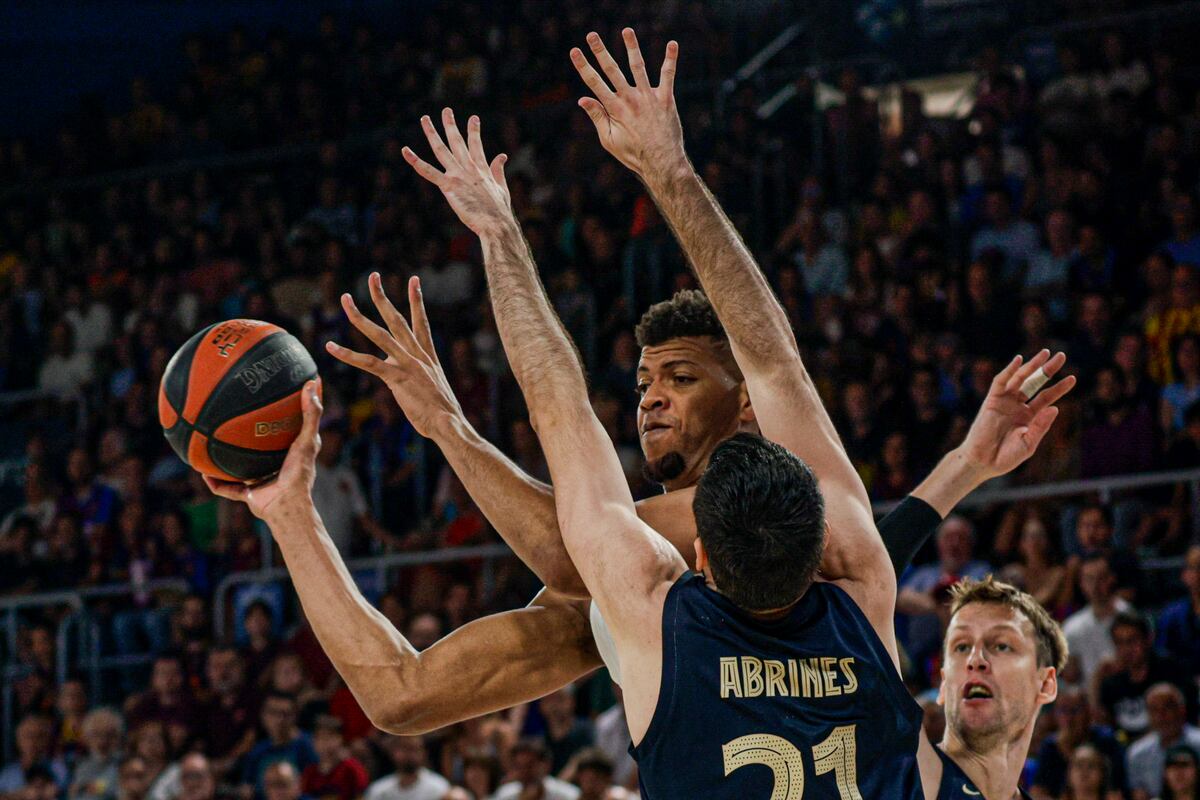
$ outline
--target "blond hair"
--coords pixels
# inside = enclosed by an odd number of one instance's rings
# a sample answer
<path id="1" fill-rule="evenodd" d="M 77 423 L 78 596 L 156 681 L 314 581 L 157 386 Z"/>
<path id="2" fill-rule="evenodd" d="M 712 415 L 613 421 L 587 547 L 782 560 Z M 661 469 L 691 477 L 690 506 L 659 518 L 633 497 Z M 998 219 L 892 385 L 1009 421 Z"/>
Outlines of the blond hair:
<path id="1" fill-rule="evenodd" d="M 1033 596 L 1009 584 L 997 580 L 990 574 L 981 580 L 963 579 L 950 588 L 950 604 L 951 618 L 967 605 L 975 603 L 989 603 L 1003 606 L 1021 613 L 1033 626 L 1037 646 L 1038 665 L 1043 667 L 1050 666 L 1061 672 L 1068 658 L 1068 645 L 1061 627 Z"/>

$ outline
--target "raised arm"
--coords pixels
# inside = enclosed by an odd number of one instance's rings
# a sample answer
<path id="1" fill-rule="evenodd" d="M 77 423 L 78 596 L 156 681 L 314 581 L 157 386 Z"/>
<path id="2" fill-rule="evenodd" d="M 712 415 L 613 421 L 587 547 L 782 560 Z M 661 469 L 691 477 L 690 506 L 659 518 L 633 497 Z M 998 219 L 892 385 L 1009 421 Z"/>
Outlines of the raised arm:
<path id="1" fill-rule="evenodd" d="M 255 487 L 205 478 L 212 492 L 226 498 L 247 503 L 254 514 L 266 521 L 278 543 L 307 616 L 326 653 L 375 726 L 394 733 L 418 733 L 534 699 L 560 688 L 601 664 L 590 633 L 586 603 L 570 602 L 544 591 L 527 608 L 487 617 L 462 627 L 420 653 L 359 592 L 312 503 L 311 491 L 319 442 L 320 403 L 311 383 L 303 392 L 304 424 L 276 480 Z"/>
<path id="2" fill-rule="evenodd" d="M 687 158 L 672 90 L 679 45 L 669 42 L 658 87 L 652 87 L 633 30 L 623 31 L 633 81 L 631 85 L 596 33 L 589 34 L 587 43 L 609 82 L 598 74 L 578 47 L 571 52 L 572 61 L 594 96 L 579 101 L 596 126 L 602 145 L 642 179 L 675 234 L 723 324 L 748 387 L 762 435 L 781 444 L 806 461 L 820 480 L 831 534 L 822 571 L 834 570 L 844 575 L 851 592 L 886 640 L 890 639 L 895 580 L 890 561 L 876 531 L 867 492 L 843 448 L 838 435 L 803 364 L 787 317 L 740 237 Z"/>
<path id="3" fill-rule="evenodd" d="M 1067 358 L 1061 352 L 1052 356 L 1044 349 L 1025 364 L 1019 355 L 995 376 L 988 393 L 962 443 L 948 453 L 912 493 L 894 510 L 879 522 L 879 531 L 899 578 L 936 527 L 962 499 L 988 480 L 1011 472 L 1032 456 L 1057 417 L 1058 409 L 1056 405 L 1075 385 L 1075 376 L 1067 376 L 1035 395 L 1032 387 L 1025 389 L 1026 381 L 1040 369 L 1049 381 L 1061 370 Z"/>
<path id="4" fill-rule="evenodd" d="M 631 495 L 612 444 L 590 406 L 580 359 L 545 295 L 529 249 L 513 214 L 503 173 L 504 155 L 489 164 L 483 150 L 477 117 L 470 117 L 466 141 L 458 130 L 452 112 L 447 108 L 441 116 L 447 138 L 444 142 L 428 117 L 421 119 L 428 141 L 445 172 L 439 171 L 406 148 L 403 155 L 420 175 L 438 186 L 461 220 L 480 237 L 497 326 L 510 364 L 523 393 L 553 478 L 559 526 L 566 548 L 591 593 L 612 628 L 622 659 L 639 676 L 627 682 L 631 732 L 647 725 L 658 691 L 658 676 L 661 671 L 661 631 L 659 611 L 669 583 L 686 569 L 683 559 L 669 543 L 637 518 Z"/>

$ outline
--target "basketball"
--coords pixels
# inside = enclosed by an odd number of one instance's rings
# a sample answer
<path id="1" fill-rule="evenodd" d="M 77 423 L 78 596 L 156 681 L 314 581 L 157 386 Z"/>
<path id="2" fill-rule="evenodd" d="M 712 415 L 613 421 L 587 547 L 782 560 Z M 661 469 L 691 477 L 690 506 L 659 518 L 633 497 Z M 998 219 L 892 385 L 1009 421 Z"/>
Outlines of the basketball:
<path id="1" fill-rule="evenodd" d="M 278 326 L 257 320 L 236 319 L 210 325 L 190 338 L 171 358 L 165 370 L 158 397 L 159 418 L 168 442 L 181 459 L 202 474 L 224 480 L 257 481 L 279 472 L 288 449 L 302 426 L 301 390 L 306 382 L 317 377 L 316 363 L 301 342 Z"/>

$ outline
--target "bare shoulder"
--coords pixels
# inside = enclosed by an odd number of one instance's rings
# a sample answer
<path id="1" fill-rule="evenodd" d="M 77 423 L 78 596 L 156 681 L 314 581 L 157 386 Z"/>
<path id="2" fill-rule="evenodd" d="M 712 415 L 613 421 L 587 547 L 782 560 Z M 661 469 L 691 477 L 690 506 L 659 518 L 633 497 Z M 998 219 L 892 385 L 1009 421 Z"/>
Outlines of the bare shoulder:
<path id="1" fill-rule="evenodd" d="M 679 552 L 690 567 L 695 563 L 694 541 L 697 535 L 695 519 L 692 505 L 695 493 L 694 486 L 644 499 L 635 504 L 638 517 L 663 537 Z"/>

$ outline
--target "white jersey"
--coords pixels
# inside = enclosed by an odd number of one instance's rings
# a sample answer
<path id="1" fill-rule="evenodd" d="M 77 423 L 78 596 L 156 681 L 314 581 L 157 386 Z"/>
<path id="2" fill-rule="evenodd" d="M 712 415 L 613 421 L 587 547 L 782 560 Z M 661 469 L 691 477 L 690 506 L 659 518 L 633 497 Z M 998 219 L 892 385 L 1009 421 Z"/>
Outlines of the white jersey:
<path id="1" fill-rule="evenodd" d="M 622 681 L 619 660 L 616 646 L 610 631 L 595 602 L 590 602 L 589 616 L 592 632 L 600 655 L 614 683 L 621 685 Z"/>

